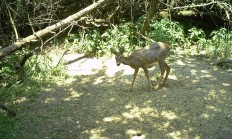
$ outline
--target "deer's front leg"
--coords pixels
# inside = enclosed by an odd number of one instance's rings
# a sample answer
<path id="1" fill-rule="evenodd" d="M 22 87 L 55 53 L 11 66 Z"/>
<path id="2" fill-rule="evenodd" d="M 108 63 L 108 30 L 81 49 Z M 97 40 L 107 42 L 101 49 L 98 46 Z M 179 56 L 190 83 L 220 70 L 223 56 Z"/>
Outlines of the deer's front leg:
<path id="1" fill-rule="evenodd" d="M 137 76 L 139 69 L 140 68 L 136 68 L 134 72 L 133 78 L 130 91 L 132 91 L 132 90 L 134 83 L 135 80 Z"/>

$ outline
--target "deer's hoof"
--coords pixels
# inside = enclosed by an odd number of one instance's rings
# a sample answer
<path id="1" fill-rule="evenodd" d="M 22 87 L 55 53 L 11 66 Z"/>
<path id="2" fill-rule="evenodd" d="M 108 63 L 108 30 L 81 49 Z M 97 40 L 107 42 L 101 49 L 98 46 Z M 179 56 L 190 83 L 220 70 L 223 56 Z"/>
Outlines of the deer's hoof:
<path id="1" fill-rule="evenodd" d="M 156 91 L 160 89 L 161 87 L 161 85 L 159 83 L 157 86 L 156 84 L 155 91 Z"/>

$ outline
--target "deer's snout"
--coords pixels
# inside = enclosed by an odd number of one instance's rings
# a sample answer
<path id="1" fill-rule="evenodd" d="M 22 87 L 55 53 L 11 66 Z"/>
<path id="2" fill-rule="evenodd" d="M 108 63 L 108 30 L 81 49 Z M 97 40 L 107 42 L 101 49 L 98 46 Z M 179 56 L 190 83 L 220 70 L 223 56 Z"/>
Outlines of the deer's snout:
<path id="1" fill-rule="evenodd" d="M 116 61 L 116 65 L 119 66 L 121 64 L 121 60 L 119 56 L 117 56 L 115 57 Z"/>

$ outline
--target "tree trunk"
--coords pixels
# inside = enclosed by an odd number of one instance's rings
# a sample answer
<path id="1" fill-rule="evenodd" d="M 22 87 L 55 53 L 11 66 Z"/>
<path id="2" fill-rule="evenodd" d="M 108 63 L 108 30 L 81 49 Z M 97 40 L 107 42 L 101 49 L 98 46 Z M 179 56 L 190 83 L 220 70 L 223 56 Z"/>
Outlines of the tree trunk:
<path id="1" fill-rule="evenodd" d="M 149 10 L 147 19 L 146 19 L 140 32 L 142 35 L 145 35 L 145 32 L 149 26 L 151 20 L 154 15 L 157 8 L 158 0 L 152 0 L 152 2 Z"/>
<path id="2" fill-rule="evenodd" d="M 64 27 L 71 23 L 73 21 L 89 13 L 95 9 L 102 4 L 110 0 L 100 0 L 80 11 L 55 24 L 45 28 L 46 29 L 40 30 L 38 31 L 34 33 L 34 34 L 20 40 L 11 45 L 8 46 L 0 50 L 0 59 L 13 52 L 21 48 L 27 43 L 28 43 L 33 40 L 35 40 L 39 38 L 41 38 L 45 36 L 51 32 L 53 32 L 57 30 L 61 27 Z"/>

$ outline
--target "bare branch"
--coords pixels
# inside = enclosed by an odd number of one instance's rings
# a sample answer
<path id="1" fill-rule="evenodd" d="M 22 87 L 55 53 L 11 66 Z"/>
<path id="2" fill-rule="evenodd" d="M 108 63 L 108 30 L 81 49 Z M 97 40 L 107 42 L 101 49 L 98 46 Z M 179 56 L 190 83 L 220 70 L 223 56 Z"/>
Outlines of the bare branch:
<path id="1" fill-rule="evenodd" d="M 192 5 L 177 7 L 171 8 L 172 11 L 173 10 L 186 9 L 190 8 L 194 8 L 203 7 L 215 4 L 218 2 L 214 1 L 211 1 L 213 2 L 202 4 L 196 5 Z M 166 11 L 171 10 L 169 9 L 164 9 L 164 11 Z M 164 4 L 169 7 L 172 5 Z"/>

